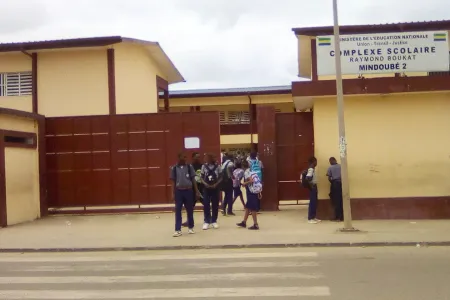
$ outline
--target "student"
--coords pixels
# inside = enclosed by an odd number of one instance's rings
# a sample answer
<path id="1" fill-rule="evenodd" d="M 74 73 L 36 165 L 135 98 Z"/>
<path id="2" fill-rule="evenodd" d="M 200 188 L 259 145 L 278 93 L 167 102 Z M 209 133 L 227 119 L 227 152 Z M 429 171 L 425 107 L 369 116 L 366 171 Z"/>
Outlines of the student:
<path id="1" fill-rule="evenodd" d="M 343 200 L 342 193 L 341 170 L 341 165 L 337 163 L 336 158 L 332 157 L 329 160 L 330 166 L 327 171 L 327 176 L 331 184 L 330 187 L 330 196 L 334 209 L 334 217 L 333 221 L 339 222 L 343 221 Z"/>
<path id="2" fill-rule="evenodd" d="M 204 219 L 203 230 L 208 230 L 211 225 L 215 229 L 219 228 L 217 221 L 218 217 L 219 205 L 219 185 L 222 179 L 220 175 L 221 175 L 221 169 L 217 162 L 212 154 L 206 154 L 205 159 L 206 163 L 202 166 L 201 173 L 201 180 L 204 187 L 203 195 L 204 215 Z"/>
<path id="3" fill-rule="evenodd" d="M 202 202 L 203 186 L 200 179 L 201 175 L 201 172 L 202 164 L 200 160 L 200 155 L 197 151 L 192 154 L 192 167 L 194 168 L 195 172 L 195 179 L 200 196 L 200 202 Z M 198 199 L 195 196 L 193 203 L 194 202 L 193 204 L 194 210 Z M 183 227 L 188 227 L 188 223 L 187 221 L 182 224 Z"/>
<path id="4" fill-rule="evenodd" d="M 224 159 L 224 163 L 222 164 L 221 173 L 222 180 L 221 183 L 221 188 L 224 193 L 224 196 L 222 206 L 222 213 L 224 216 L 229 215 L 234 216 L 233 209 L 233 183 L 232 179 L 234 167 L 232 160 L 232 156 L 228 154 L 225 154 Z"/>
<path id="5" fill-rule="evenodd" d="M 245 205 L 246 207 L 243 197 L 241 187 L 241 182 L 244 175 L 244 171 L 242 168 L 242 163 L 241 161 L 237 161 L 235 165 L 235 169 L 233 172 L 233 204 L 237 199 L 239 197 L 242 204 L 245 209 Z"/>
<path id="6" fill-rule="evenodd" d="M 173 182 L 173 198 L 175 202 L 175 230 L 174 237 L 178 237 L 182 235 L 181 227 L 182 225 L 182 207 L 184 206 L 187 212 L 188 224 L 188 234 L 194 234 L 194 224 L 193 209 L 194 195 L 199 196 L 197 185 L 195 181 L 195 172 L 192 166 L 186 163 L 186 156 L 183 152 L 178 155 L 178 163 L 172 167 L 170 178 Z"/>
<path id="7" fill-rule="evenodd" d="M 311 157 L 308 161 L 309 165 L 309 167 L 307 171 L 306 178 L 308 180 L 309 184 L 309 192 L 310 198 L 308 210 L 308 223 L 312 224 L 316 224 L 322 221 L 316 218 L 316 217 L 318 197 L 317 178 L 315 169 L 317 165 L 317 160 L 315 157 Z"/>
<path id="8" fill-rule="evenodd" d="M 250 230 L 259 230 L 259 225 L 257 219 L 257 213 L 261 204 L 259 204 L 262 190 L 262 184 L 256 172 L 252 172 L 249 167 L 249 163 L 246 161 L 241 164 L 245 170 L 244 173 L 244 181 L 242 185 L 246 187 L 247 199 L 245 210 L 245 214 L 244 218 L 242 222 L 237 224 L 238 227 L 246 228 L 249 215 L 251 214 L 253 219 L 254 225 L 248 228 Z"/>

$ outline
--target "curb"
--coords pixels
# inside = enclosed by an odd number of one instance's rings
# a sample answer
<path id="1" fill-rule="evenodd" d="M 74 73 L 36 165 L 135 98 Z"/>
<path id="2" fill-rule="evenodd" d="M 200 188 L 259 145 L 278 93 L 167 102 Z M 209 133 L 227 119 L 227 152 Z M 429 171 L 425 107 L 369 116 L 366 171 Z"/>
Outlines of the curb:
<path id="1" fill-rule="evenodd" d="M 247 245 L 243 244 L 215 245 L 176 246 L 136 247 L 125 247 L 73 248 L 6 248 L 0 249 L 0 253 L 63 253 L 86 252 L 104 252 L 127 251 L 164 251 L 185 250 L 228 249 L 256 249 L 297 248 L 315 248 L 338 247 L 420 247 L 445 247 L 450 246 L 450 241 L 442 241 L 440 242 L 358 242 L 354 243 L 350 242 L 338 243 L 299 243 L 277 244 L 251 244 Z"/>

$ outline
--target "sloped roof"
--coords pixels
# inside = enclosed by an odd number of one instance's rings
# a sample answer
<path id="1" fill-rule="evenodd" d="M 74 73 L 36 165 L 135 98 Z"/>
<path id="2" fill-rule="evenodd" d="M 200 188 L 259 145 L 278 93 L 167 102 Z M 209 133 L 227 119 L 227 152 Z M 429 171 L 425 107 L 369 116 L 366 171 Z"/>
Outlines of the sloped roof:
<path id="1" fill-rule="evenodd" d="M 404 32 L 427 31 L 450 30 L 450 20 L 438 20 L 434 21 L 426 21 L 414 22 L 394 23 L 381 24 L 359 25 L 344 25 L 339 27 L 340 31 L 340 34 L 360 34 L 383 33 Z M 322 27 L 312 27 L 294 28 L 292 29 L 296 35 L 313 36 L 333 35 L 333 26 L 324 26 Z"/>
<path id="2" fill-rule="evenodd" d="M 34 41 L 7 43 L 0 43 L 0 52 L 14 52 L 33 51 L 55 49 L 80 48 L 91 47 L 103 47 L 121 43 L 135 43 L 149 48 L 149 51 L 155 60 L 168 74 L 168 82 L 171 83 L 185 82 L 184 78 L 164 51 L 159 43 L 155 42 L 117 36 L 105 36 L 103 37 L 92 37 L 84 38 L 64 39 L 54 40 Z"/>
<path id="3" fill-rule="evenodd" d="M 263 95 L 286 94 L 291 94 L 292 90 L 292 85 L 287 85 L 285 86 L 273 86 L 257 87 L 235 88 L 213 89 L 201 89 L 181 90 L 169 91 L 170 98 L 183 98 L 206 97 L 215 97 L 234 96 L 257 95 Z"/>

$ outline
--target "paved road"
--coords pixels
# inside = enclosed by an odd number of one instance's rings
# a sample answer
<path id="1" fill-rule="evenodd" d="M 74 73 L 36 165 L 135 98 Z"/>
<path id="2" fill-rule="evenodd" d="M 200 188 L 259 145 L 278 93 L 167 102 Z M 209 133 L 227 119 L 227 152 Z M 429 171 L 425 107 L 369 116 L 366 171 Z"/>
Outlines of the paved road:
<path id="1" fill-rule="evenodd" d="M 0 299 L 47 299 L 118 299 L 122 300 L 143 299 L 244 299 L 253 298 L 274 299 L 327 299 L 350 300 L 356 299 L 409 300 L 429 299 L 438 300 L 450 299 L 450 248 L 337 248 L 315 249 L 257 249 L 148 252 L 130 252 L 51 254 L 0 254 Z"/>

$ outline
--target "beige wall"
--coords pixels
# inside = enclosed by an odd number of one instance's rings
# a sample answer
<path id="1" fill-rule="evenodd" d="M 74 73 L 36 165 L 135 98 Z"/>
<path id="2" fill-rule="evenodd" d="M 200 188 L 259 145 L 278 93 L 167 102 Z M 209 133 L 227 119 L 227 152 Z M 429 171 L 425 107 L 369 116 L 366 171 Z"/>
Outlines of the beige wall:
<path id="1" fill-rule="evenodd" d="M 239 144 L 243 145 L 251 143 L 251 138 L 252 138 L 250 134 L 239 134 L 235 135 L 221 135 L 220 137 L 220 141 L 221 145 L 239 145 Z M 258 143 L 258 136 L 257 134 L 253 134 L 253 143 Z"/>
<path id="2" fill-rule="evenodd" d="M 351 198 L 409 197 L 416 196 L 450 196 L 450 142 L 448 131 L 450 127 L 450 93 L 425 93 L 404 95 L 345 97 L 345 115 L 348 150 L 349 175 Z M 328 198 L 328 183 L 325 175 L 329 156 L 339 157 L 338 144 L 338 128 L 335 99 L 329 97 L 315 100 L 314 111 L 315 153 L 319 162 L 317 173 L 319 177 L 319 197 L 323 199 Z"/>
<path id="3" fill-rule="evenodd" d="M 224 97 L 209 97 L 187 98 L 172 98 L 169 100 L 171 111 L 189 111 L 189 106 L 200 106 L 202 111 L 241 111 L 248 110 L 249 100 L 248 96 L 228 96 Z M 251 96 L 252 104 L 263 105 L 273 105 L 278 108 L 292 112 L 293 106 L 292 94 L 279 94 L 277 95 L 265 95 Z M 164 107 L 163 101 L 159 99 L 159 106 Z"/>
<path id="4" fill-rule="evenodd" d="M 38 153 L 37 149 L 8 148 L 8 146 L 5 150 L 5 165 L 6 185 L 7 219 L 7 224 L 11 225 L 34 220 L 40 217 L 39 184 L 38 159 Z"/>
<path id="5" fill-rule="evenodd" d="M 109 114 L 108 92 L 107 59 L 106 49 L 99 50 L 85 50 L 53 51 L 43 52 L 38 54 L 38 113 L 45 115 L 46 117 L 61 116 L 94 115 Z"/>
<path id="6" fill-rule="evenodd" d="M 210 97 L 188 98 L 170 98 L 169 102 L 171 108 L 176 107 L 205 106 L 212 106 L 235 105 L 249 105 L 249 100 L 247 96 L 236 96 L 234 97 Z M 162 100 L 160 106 L 162 107 L 164 106 Z"/>
<path id="7" fill-rule="evenodd" d="M 6 195 L 7 207 L 7 220 L 8 225 L 12 225 L 33 220 L 40 217 L 39 171 L 39 162 L 38 149 L 29 149 L 5 147 L 5 154 Z M 38 133 L 38 128 L 37 123 L 33 120 L 22 118 L 0 115 L 0 129 Z"/>
<path id="8" fill-rule="evenodd" d="M 29 119 L 22 118 L 9 116 L 5 115 L 0 115 L 0 129 L 6 130 L 10 130 L 27 132 L 38 133 L 38 126 L 36 122 Z"/>
<path id="9" fill-rule="evenodd" d="M 298 44 L 298 76 L 304 78 L 312 79 L 312 61 L 311 42 L 312 38 L 308 36 L 297 36 Z"/>
<path id="10" fill-rule="evenodd" d="M 2 53 L 0 56 L 0 73 L 19 72 L 31 72 L 32 68 L 32 62 L 31 58 L 27 55 L 22 53 Z M 32 96 L 15 96 L 13 97 L 0 97 L 0 107 L 14 109 L 31 112 L 32 110 Z"/>
<path id="11" fill-rule="evenodd" d="M 144 47 L 133 44 L 128 44 L 124 43 L 115 45 L 115 60 L 116 82 L 116 111 L 118 114 L 139 113 L 151 113 L 158 112 L 158 100 L 156 82 L 156 75 L 165 78 L 156 63 L 151 57 L 149 51 Z"/>

